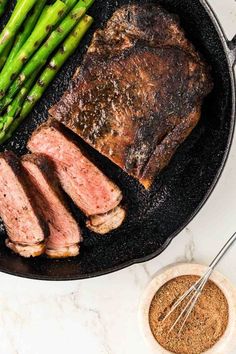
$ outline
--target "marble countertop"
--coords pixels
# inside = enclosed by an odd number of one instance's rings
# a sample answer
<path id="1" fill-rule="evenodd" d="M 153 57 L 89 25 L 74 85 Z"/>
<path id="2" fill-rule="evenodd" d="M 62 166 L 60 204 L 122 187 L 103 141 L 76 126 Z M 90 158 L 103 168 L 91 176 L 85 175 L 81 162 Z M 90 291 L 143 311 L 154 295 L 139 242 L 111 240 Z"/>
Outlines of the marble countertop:
<path id="1" fill-rule="evenodd" d="M 139 264 L 113 274 L 90 280 L 58 283 L 37 281 L 22 279 L 0 273 L 0 354 L 49 354 L 53 353 L 62 354 L 66 353 L 73 354 L 150 354 L 149 350 L 141 335 L 138 323 L 137 314 L 139 301 L 144 289 L 152 277 L 160 268 L 176 261 L 194 261 L 206 264 L 210 261 L 225 241 L 236 229 L 236 190 L 235 186 L 236 166 L 236 138 L 234 140 L 231 153 L 222 177 L 214 192 L 204 207 L 197 216 L 158 258 L 143 264 Z M 236 0 L 210 0 L 211 5 L 217 13 L 228 37 L 231 38 L 236 32 Z M 218 267 L 218 271 L 229 277 L 236 286 L 236 245 Z"/>

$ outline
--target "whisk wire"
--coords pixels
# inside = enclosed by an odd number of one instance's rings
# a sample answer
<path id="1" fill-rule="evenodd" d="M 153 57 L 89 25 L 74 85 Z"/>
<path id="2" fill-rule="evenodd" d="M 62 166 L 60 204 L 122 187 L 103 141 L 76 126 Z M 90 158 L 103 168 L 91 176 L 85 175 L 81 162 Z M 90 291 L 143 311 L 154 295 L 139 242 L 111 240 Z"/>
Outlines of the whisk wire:
<path id="1" fill-rule="evenodd" d="M 199 281 L 186 291 L 172 306 L 170 310 L 163 319 L 163 321 L 167 319 L 175 310 L 182 302 L 185 298 L 191 294 L 191 292 L 195 290 L 197 285 L 200 281 L 200 278 Z"/>
<path id="2" fill-rule="evenodd" d="M 170 329 L 169 332 L 171 332 L 180 320 L 184 314 L 187 310 L 193 299 L 195 295 L 195 293 L 193 293 L 189 300 L 182 311 L 173 324 Z M 182 295 L 186 298 L 186 294 Z M 194 290 L 191 291 L 194 292 Z M 189 296 L 191 294 L 190 292 Z"/>
<path id="3" fill-rule="evenodd" d="M 183 317 L 183 321 L 180 328 L 179 333 L 179 334 L 182 332 L 183 328 L 187 321 L 194 308 L 197 301 L 199 297 L 200 296 L 203 289 L 208 280 L 210 275 L 208 277 L 208 275 L 204 278 L 203 276 L 201 284 L 199 286 L 196 290 L 192 297 L 191 301 L 189 301 L 186 311 L 187 311 L 185 317 Z M 182 312 L 180 317 L 179 320 L 185 314 Z"/>
<path id="4" fill-rule="evenodd" d="M 171 332 L 180 321 L 182 318 L 181 326 L 178 333 L 180 334 L 182 332 L 183 328 L 187 321 L 196 304 L 196 303 L 212 273 L 216 266 L 228 250 L 236 240 L 236 231 L 227 242 L 211 263 L 206 271 L 201 278 L 184 293 L 173 305 L 170 310 L 163 319 L 162 321 L 164 321 L 179 307 L 182 302 L 190 296 L 190 298 L 178 317 L 170 328 L 169 332 Z"/>
<path id="5" fill-rule="evenodd" d="M 186 298 L 190 295 L 191 295 L 192 292 L 197 291 L 197 290 L 203 279 L 203 277 L 202 276 L 199 280 L 186 291 L 173 305 L 170 310 L 167 314 L 163 319 L 163 321 L 167 319 L 175 310 L 183 301 Z M 192 296 L 182 312 L 181 313 L 180 315 L 172 326 L 170 330 L 171 331 L 175 326 L 178 322 L 187 309 L 188 305 L 189 307 L 189 302 L 191 302 L 193 300 L 194 296 L 194 293 L 193 296 Z M 209 268 L 205 274 L 205 277 L 210 271 L 210 270 Z"/>

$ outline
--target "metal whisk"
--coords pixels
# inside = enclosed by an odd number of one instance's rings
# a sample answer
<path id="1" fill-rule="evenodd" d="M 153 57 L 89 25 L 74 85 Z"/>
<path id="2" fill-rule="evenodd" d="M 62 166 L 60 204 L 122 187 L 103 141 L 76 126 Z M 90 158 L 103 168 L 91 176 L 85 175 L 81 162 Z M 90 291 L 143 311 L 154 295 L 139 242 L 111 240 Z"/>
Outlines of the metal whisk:
<path id="1" fill-rule="evenodd" d="M 211 263 L 209 267 L 202 277 L 177 300 L 173 305 L 170 310 L 164 318 L 163 321 L 167 319 L 175 310 L 186 298 L 190 297 L 186 305 L 176 320 L 170 328 L 169 332 L 171 332 L 180 321 L 182 318 L 182 323 L 180 328 L 179 333 L 180 334 L 196 303 L 200 295 L 211 275 L 216 266 L 232 245 L 236 239 L 236 231 L 227 242 Z"/>

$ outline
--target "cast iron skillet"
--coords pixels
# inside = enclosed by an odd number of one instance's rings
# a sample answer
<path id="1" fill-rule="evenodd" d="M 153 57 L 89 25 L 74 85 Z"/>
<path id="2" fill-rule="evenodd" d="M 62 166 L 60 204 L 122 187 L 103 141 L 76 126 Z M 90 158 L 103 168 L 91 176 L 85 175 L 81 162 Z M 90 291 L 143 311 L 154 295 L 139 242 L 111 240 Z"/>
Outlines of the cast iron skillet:
<path id="1" fill-rule="evenodd" d="M 84 234 L 84 243 L 79 257 L 72 259 L 54 261 L 43 257 L 35 259 L 24 259 L 14 254 L 4 246 L 5 230 L 1 227 L 0 256 L 0 270 L 7 273 L 30 278 L 52 280 L 66 280 L 79 279 L 97 276 L 114 271 L 138 262 L 146 261 L 158 255 L 168 246 L 171 241 L 197 213 L 210 195 L 223 170 L 230 147 L 234 128 L 235 112 L 235 80 L 233 72 L 233 67 L 236 56 L 236 38 L 228 43 L 223 32 L 211 9 L 204 0 L 160 0 L 159 2 L 168 10 L 179 15 L 187 35 L 212 66 L 215 87 L 213 92 L 205 101 L 201 120 L 197 127 L 191 135 L 179 149 L 168 168 L 157 177 L 151 191 L 147 192 L 135 181 L 106 159 L 102 157 L 90 148 L 86 147 L 106 173 L 120 186 L 124 193 L 124 200 L 128 213 L 126 221 L 121 228 L 106 236 L 99 236 L 90 233 L 84 227 L 84 216 L 72 205 L 73 210 L 82 226 Z M 0 149 L 11 149 L 20 155 L 26 152 L 25 146 L 28 138 L 37 126 L 47 118 L 47 111 L 50 106 L 57 101 L 68 85 L 75 68 L 79 64 L 94 31 L 96 27 L 100 27 L 112 14 L 117 7 L 129 1 L 123 0 L 114 1 L 110 0 L 106 1 L 96 0 L 94 5 L 90 12 L 95 17 L 95 24 L 77 52 L 65 67 L 27 121 L 22 125 L 13 139 Z M 143 0 L 138 1 L 143 4 Z"/>

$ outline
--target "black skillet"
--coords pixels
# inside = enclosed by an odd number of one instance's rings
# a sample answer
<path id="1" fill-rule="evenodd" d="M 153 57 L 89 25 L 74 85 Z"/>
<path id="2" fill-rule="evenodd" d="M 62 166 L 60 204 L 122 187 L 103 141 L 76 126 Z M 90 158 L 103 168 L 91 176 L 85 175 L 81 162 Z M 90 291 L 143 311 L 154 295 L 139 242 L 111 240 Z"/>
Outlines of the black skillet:
<path id="1" fill-rule="evenodd" d="M 174 237 L 183 229 L 202 207 L 214 188 L 221 174 L 227 158 L 233 135 L 235 116 L 235 78 L 233 72 L 233 66 L 236 59 L 236 38 L 228 42 L 213 12 L 204 0 L 162 0 L 157 2 L 161 3 L 166 9 L 180 16 L 181 23 L 188 36 L 212 67 L 215 86 L 214 90 L 204 103 L 202 118 L 196 129 L 177 152 L 169 167 L 158 176 L 150 192 L 145 192 L 139 184 L 90 148 L 87 149 L 96 159 L 101 167 L 110 177 L 114 179 L 124 192 L 124 200 L 128 213 L 127 220 L 121 228 L 106 236 L 99 236 L 90 233 L 84 227 L 84 219 L 80 212 L 72 205 L 73 210 L 82 226 L 84 234 L 84 243 L 81 249 L 81 255 L 73 259 L 55 261 L 42 257 L 35 259 L 24 259 L 12 253 L 4 246 L 5 230 L 1 227 L 0 256 L 0 270 L 14 275 L 38 279 L 57 280 L 81 279 L 100 275 L 121 269 L 135 263 L 146 261 L 160 254 L 169 244 Z M 95 29 L 101 26 L 112 14 L 118 6 L 128 2 L 124 0 L 110 0 L 106 1 L 96 0 L 90 12 L 95 19 L 95 24 L 75 55 L 69 61 L 29 118 L 21 127 L 13 139 L 0 149 L 10 149 L 20 155 L 26 152 L 25 147 L 28 138 L 37 126 L 47 118 L 47 111 L 50 106 L 57 101 L 67 87 L 71 77 L 76 67 L 80 63 L 87 46 Z M 143 4 L 143 0 L 138 1 Z"/>

